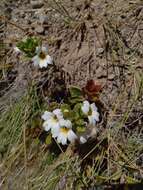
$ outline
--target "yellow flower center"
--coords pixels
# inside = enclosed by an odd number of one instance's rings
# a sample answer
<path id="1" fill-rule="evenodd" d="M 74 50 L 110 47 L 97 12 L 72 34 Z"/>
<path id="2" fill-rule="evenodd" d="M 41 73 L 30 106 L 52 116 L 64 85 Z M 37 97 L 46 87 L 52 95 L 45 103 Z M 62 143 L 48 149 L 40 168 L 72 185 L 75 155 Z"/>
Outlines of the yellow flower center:
<path id="1" fill-rule="evenodd" d="M 70 129 L 66 128 L 67 127 L 62 127 L 61 129 L 60 127 L 60 132 L 64 133 L 66 135 Z"/>
<path id="2" fill-rule="evenodd" d="M 45 59 L 46 58 L 46 54 L 45 53 L 41 51 L 39 55 L 40 59 Z"/>

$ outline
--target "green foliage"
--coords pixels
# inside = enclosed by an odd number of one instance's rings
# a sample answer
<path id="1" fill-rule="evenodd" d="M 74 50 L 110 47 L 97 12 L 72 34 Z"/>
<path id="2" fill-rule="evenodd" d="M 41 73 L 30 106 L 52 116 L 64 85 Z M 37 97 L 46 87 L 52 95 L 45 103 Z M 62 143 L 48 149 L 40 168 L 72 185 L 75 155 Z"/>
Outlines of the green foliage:
<path id="1" fill-rule="evenodd" d="M 82 104 L 85 99 L 84 94 L 83 96 L 83 91 L 79 88 L 75 86 L 71 86 L 69 89 L 68 97 L 66 102 L 58 103 L 55 101 L 49 103 L 48 108 L 45 104 L 44 111 L 43 109 L 42 113 L 46 110 L 50 112 L 52 112 L 56 109 L 61 109 L 64 119 L 70 120 L 72 123 L 72 127 L 74 132 L 78 135 L 82 135 L 87 130 L 86 125 L 85 118 L 88 118 L 82 112 L 81 108 Z M 52 142 L 52 136 L 50 135 L 48 135 L 45 140 L 45 144 L 50 145 Z M 41 119 L 41 126 L 43 121 Z"/>
<path id="2" fill-rule="evenodd" d="M 75 86 L 72 86 L 69 88 L 70 94 L 72 98 L 79 97 L 83 96 L 82 90 L 79 88 Z"/>
<path id="3" fill-rule="evenodd" d="M 50 133 L 46 138 L 46 142 L 44 142 L 48 145 L 50 145 L 52 141 L 52 137 Z"/>
<path id="4" fill-rule="evenodd" d="M 72 114 L 70 105 L 66 104 L 61 104 L 61 107 L 60 107 L 62 111 L 63 115 L 65 119 L 68 118 L 72 118 L 73 114 Z"/>
<path id="5" fill-rule="evenodd" d="M 73 86 L 69 88 L 69 95 L 67 99 L 68 101 L 60 103 L 56 102 L 57 101 L 50 102 L 48 106 L 45 105 L 43 110 L 41 114 L 46 110 L 50 112 L 52 112 L 56 109 L 61 109 L 64 119 L 70 120 L 72 123 L 72 128 L 74 132 L 78 135 L 82 135 L 86 130 L 85 115 L 82 113 L 81 108 L 82 104 L 85 99 L 83 95 L 83 93 L 81 89 L 75 86 Z M 51 134 L 49 135 L 48 135 L 44 141 L 46 145 L 50 145 L 52 142 L 52 138 Z M 43 120 L 41 118 L 41 122 L 37 121 L 41 124 L 42 127 Z M 35 123 L 34 126 L 39 124 Z M 38 119 L 37 117 L 36 121 Z M 34 117 L 33 119 L 35 120 Z"/>
<path id="6" fill-rule="evenodd" d="M 69 101 L 71 104 L 75 104 L 83 101 L 84 99 L 83 93 L 81 89 L 75 86 L 71 86 L 69 89 L 70 94 Z"/>
<path id="7" fill-rule="evenodd" d="M 33 118 L 36 111 L 36 114 L 39 110 L 40 112 L 39 102 L 37 98 L 37 94 L 35 93 L 35 89 L 36 88 L 32 87 L 23 98 L 16 103 L 8 110 L 1 115 L 0 116 L 0 153 L 4 154 L 4 153 L 8 152 L 6 153 L 8 154 L 15 144 L 20 143 L 22 137 L 23 129 L 23 128 L 28 127 L 33 127 L 33 122 L 32 118 Z"/>
<path id="8" fill-rule="evenodd" d="M 78 126 L 77 128 L 77 132 L 80 133 L 82 133 L 86 131 L 86 128 L 82 126 Z"/>
<path id="9" fill-rule="evenodd" d="M 75 98 L 72 98 L 68 101 L 72 104 L 74 104 L 82 102 L 84 99 L 83 97 L 79 97 Z"/>
<path id="10" fill-rule="evenodd" d="M 48 108 L 49 111 L 53 111 L 55 109 L 59 108 L 59 104 L 56 102 L 51 102 L 49 107 Z"/>
<path id="11" fill-rule="evenodd" d="M 28 37 L 28 38 L 22 41 L 18 42 L 17 46 L 21 51 L 25 53 L 27 57 L 31 58 L 35 55 L 36 47 L 40 45 L 40 40 L 34 37 Z"/>

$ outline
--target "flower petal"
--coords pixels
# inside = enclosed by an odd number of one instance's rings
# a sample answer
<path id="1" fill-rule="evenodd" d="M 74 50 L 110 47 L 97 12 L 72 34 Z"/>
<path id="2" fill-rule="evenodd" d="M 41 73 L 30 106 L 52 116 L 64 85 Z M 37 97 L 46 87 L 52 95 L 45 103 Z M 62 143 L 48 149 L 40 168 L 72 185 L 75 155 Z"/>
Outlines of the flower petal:
<path id="1" fill-rule="evenodd" d="M 84 114 L 87 114 L 89 111 L 90 105 L 88 101 L 87 100 L 83 102 L 83 106 L 81 108 Z"/>
<path id="2" fill-rule="evenodd" d="M 39 57 L 37 55 L 33 57 L 32 60 L 35 67 L 39 66 L 39 61 L 40 63 Z"/>
<path id="3" fill-rule="evenodd" d="M 57 138 L 57 142 L 60 143 L 62 138 L 62 134 L 60 133 Z"/>
<path id="4" fill-rule="evenodd" d="M 54 137 L 57 137 L 59 135 L 60 131 L 60 127 L 59 122 L 54 123 L 56 122 L 51 122 L 52 126 L 51 128 L 51 132 Z"/>
<path id="5" fill-rule="evenodd" d="M 83 136 L 80 136 L 80 143 L 83 144 L 87 142 L 87 138 L 86 140 Z"/>
<path id="6" fill-rule="evenodd" d="M 95 104 L 96 103 L 93 103 L 89 106 L 91 106 L 92 111 L 97 111 L 98 110 Z"/>
<path id="7" fill-rule="evenodd" d="M 17 53 L 21 53 L 21 51 L 18 47 L 14 47 L 14 51 Z"/>
<path id="8" fill-rule="evenodd" d="M 62 119 L 63 119 L 63 114 L 61 110 L 62 109 L 55 109 L 53 112 L 57 117 L 59 120 Z"/>
<path id="9" fill-rule="evenodd" d="M 90 126 L 91 125 L 95 125 L 96 123 L 96 119 L 95 121 L 94 116 L 93 118 L 91 114 L 90 116 L 88 116 Z"/>
<path id="10" fill-rule="evenodd" d="M 99 113 L 97 111 L 93 111 L 92 113 L 92 117 L 97 121 L 99 121 Z"/>
<path id="11" fill-rule="evenodd" d="M 66 125 L 66 120 L 64 119 L 60 119 L 59 121 L 60 127 L 65 127 Z"/>
<path id="12" fill-rule="evenodd" d="M 45 121 L 43 124 L 43 127 L 45 131 L 49 131 L 51 129 L 51 125 L 50 125 L 49 121 Z"/>
<path id="13" fill-rule="evenodd" d="M 45 60 L 47 59 L 39 59 L 39 67 L 41 68 L 49 66 L 48 65 L 47 61 Z"/>
<path id="14" fill-rule="evenodd" d="M 70 120 L 66 120 L 66 127 L 68 128 L 72 128 L 72 124 Z"/>
<path id="15" fill-rule="evenodd" d="M 44 120 L 48 120 L 52 118 L 53 117 L 53 113 L 47 111 L 46 110 L 42 116 L 43 121 Z"/>
<path id="16" fill-rule="evenodd" d="M 59 122 L 60 126 L 63 127 L 72 128 L 72 124 L 70 120 L 60 119 Z"/>
<path id="17" fill-rule="evenodd" d="M 71 130 L 70 129 L 67 135 L 68 139 L 70 142 L 74 142 L 75 140 L 76 138 L 77 140 L 77 137 L 75 133 Z"/>
<path id="18" fill-rule="evenodd" d="M 52 128 L 50 129 L 55 130 L 60 128 L 59 122 L 53 122 L 53 119 L 51 123 L 52 127 Z"/>
<path id="19" fill-rule="evenodd" d="M 54 137 L 54 138 L 59 136 L 59 129 L 57 128 L 52 128 L 51 133 L 52 133 L 52 137 Z"/>
<path id="20" fill-rule="evenodd" d="M 67 137 L 63 136 L 61 140 L 62 145 L 66 145 L 67 143 Z"/>
<path id="21" fill-rule="evenodd" d="M 47 54 L 48 52 L 48 47 L 46 47 L 42 46 L 41 49 L 41 51 Z"/>
<path id="22" fill-rule="evenodd" d="M 58 136 L 60 132 L 60 127 L 58 122 L 57 124 L 53 125 L 52 124 L 51 131 L 53 137 L 57 137 Z"/>
<path id="23" fill-rule="evenodd" d="M 64 145 L 68 144 L 67 143 L 67 137 L 61 133 L 60 133 L 57 139 L 58 143 L 62 143 Z"/>
<path id="24" fill-rule="evenodd" d="M 47 55 L 45 59 L 46 59 L 47 64 L 52 64 L 53 62 L 53 60 L 51 56 Z"/>
<path id="25" fill-rule="evenodd" d="M 38 47 L 37 45 L 36 49 L 35 53 L 36 51 L 36 54 L 39 54 L 41 51 L 41 47 Z"/>

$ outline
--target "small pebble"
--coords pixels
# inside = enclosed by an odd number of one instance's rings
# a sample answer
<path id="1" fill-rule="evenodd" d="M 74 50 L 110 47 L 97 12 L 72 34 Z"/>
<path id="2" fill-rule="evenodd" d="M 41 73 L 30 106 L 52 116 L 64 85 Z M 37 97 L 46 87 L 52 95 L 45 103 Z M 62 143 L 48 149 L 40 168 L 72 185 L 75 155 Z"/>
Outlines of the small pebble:
<path id="1" fill-rule="evenodd" d="M 103 48 L 97 48 L 97 55 L 103 54 L 104 50 Z"/>
<path id="2" fill-rule="evenodd" d="M 109 74 L 108 76 L 108 80 L 113 80 L 115 78 L 115 74 Z"/>
<path id="3" fill-rule="evenodd" d="M 101 67 L 99 67 L 96 71 L 96 77 L 99 78 L 106 78 L 107 77 L 107 73 L 106 70 Z"/>
<path id="4" fill-rule="evenodd" d="M 38 26 L 36 26 L 35 31 L 39 34 L 43 34 L 44 32 L 44 27 L 40 25 Z"/>
<path id="5" fill-rule="evenodd" d="M 49 20 L 48 16 L 46 15 L 40 15 L 39 18 L 41 24 L 48 24 Z"/>
<path id="6" fill-rule="evenodd" d="M 42 0 L 31 0 L 31 4 L 33 9 L 37 9 L 42 7 L 44 4 Z"/>

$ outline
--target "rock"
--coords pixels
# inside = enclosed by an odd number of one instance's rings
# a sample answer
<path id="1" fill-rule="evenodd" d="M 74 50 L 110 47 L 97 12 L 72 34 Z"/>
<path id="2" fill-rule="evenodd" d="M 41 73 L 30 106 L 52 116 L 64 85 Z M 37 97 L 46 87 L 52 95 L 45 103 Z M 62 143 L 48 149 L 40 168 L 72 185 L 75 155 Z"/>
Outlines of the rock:
<path id="1" fill-rule="evenodd" d="M 35 27 L 35 31 L 39 34 L 43 34 L 44 32 L 44 27 L 43 27 L 40 25 L 39 25 Z"/>
<path id="2" fill-rule="evenodd" d="M 99 67 L 96 71 L 96 77 L 100 79 L 101 78 L 106 78 L 107 77 L 107 73 L 106 70 L 101 67 Z"/>
<path id="3" fill-rule="evenodd" d="M 31 20 L 27 19 L 25 19 L 25 24 L 29 25 L 30 23 L 31 25 Z M 29 29 L 29 26 L 28 27 Z"/>
<path id="4" fill-rule="evenodd" d="M 113 80 L 115 78 L 115 74 L 109 74 L 108 76 L 108 80 Z"/>
<path id="5" fill-rule="evenodd" d="M 40 15 L 39 18 L 41 24 L 48 24 L 49 20 L 48 16 L 46 15 Z"/>
<path id="6" fill-rule="evenodd" d="M 30 2 L 32 6 L 33 9 L 37 9 L 42 7 L 44 4 L 42 0 L 31 0 L 31 2 Z"/>
<path id="7" fill-rule="evenodd" d="M 45 30 L 45 35 L 48 35 L 49 34 L 48 30 Z"/>
<path id="8" fill-rule="evenodd" d="M 22 11 L 19 13 L 21 18 L 25 18 L 25 13 L 26 12 Z"/>
<path id="9" fill-rule="evenodd" d="M 104 49 L 102 48 L 97 48 L 97 50 L 96 54 L 98 57 L 102 57 L 104 52 Z"/>
<path id="10" fill-rule="evenodd" d="M 105 51 L 104 50 L 103 48 L 97 48 L 97 54 L 101 54 Z"/>
<path id="11" fill-rule="evenodd" d="M 9 19 L 11 19 L 12 15 L 12 8 L 8 7 L 6 8 L 5 8 L 4 12 L 5 16 Z"/>

